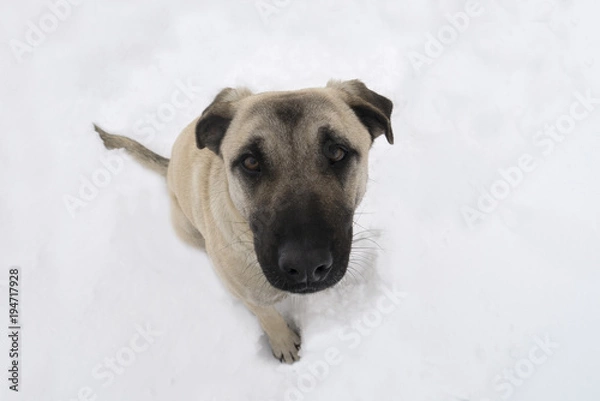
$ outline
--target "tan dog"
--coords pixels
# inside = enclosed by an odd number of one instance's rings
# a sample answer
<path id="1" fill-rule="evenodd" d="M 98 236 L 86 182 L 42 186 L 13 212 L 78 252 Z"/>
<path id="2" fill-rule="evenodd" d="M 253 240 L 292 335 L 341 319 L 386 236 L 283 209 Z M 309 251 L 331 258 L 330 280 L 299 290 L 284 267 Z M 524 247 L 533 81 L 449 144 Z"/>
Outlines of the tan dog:
<path id="1" fill-rule="evenodd" d="M 354 80 L 342 82 L 330 81 L 326 87 L 284 92 L 253 94 L 247 89 L 224 89 L 198 118 L 185 128 L 175 143 L 170 161 L 150 151 L 131 139 L 107 133 L 95 127 L 108 149 L 124 148 L 141 161 L 167 176 L 172 203 L 172 214 L 176 230 L 187 240 L 206 249 L 218 274 L 231 292 L 241 299 L 257 317 L 270 342 L 274 356 L 283 362 L 291 363 L 299 359 L 300 337 L 288 325 L 274 306 L 290 293 L 305 294 L 327 289 L 339 282 L 346 272 L 353 241 L 353 215 L 366 189 L 369 150 L 374 139 L 382 134 L 393 144 L 390 120 L 393 102 L 367 88 L 361 81 Z"/>

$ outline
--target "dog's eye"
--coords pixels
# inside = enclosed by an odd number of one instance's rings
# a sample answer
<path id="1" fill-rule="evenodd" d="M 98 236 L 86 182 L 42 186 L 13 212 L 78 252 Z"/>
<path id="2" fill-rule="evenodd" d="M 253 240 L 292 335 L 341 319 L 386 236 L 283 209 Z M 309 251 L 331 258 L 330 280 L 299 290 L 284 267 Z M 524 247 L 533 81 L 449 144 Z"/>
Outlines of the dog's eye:
<path id="1" fill-rule="evenodd" d="M 244 157 L 242 161 L 242 164 L 243 168 L 249 172 L 255 173 L 260 172 L 260 164 L 255 157 L 249 155 L 245 157 Z"/>
<path id="2" fill-rule="evenodd" d="M 330 144 L 325 146 L 325 153 L 326 157 L 330 160 L 331 163 L 336 163 L 344 159 L 346 156 L 348 152 L 343 146 L 335 144 Z"/>

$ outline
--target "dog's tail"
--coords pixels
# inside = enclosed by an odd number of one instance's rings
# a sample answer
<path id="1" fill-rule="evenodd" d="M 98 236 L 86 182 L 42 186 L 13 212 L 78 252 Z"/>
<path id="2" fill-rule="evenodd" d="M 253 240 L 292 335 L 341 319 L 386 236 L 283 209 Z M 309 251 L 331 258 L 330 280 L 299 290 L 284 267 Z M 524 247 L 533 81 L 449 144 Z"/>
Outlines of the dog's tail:
<path id="1" fill-rule="evenodd" d="M 153 152 L 136 141 L 132 139 L 123 136 L 111 134 L 108 133 L 93 123 L 95 130 L 99 135 L 107 149 L 116 149 L 123 148 L 142 164 L 158 172 L 166 177 L 169 161 L 170 160 Z"/>

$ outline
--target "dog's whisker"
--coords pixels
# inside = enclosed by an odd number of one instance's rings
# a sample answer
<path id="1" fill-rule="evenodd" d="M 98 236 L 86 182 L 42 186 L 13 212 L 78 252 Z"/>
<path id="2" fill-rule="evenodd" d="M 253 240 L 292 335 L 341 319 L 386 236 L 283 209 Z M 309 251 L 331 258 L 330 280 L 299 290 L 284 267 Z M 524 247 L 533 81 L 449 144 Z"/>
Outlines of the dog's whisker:
<path id="1" fill-rule="evenodd" d="M 351 253 L 354 254 L 354 253 L 359 254 L 368 255 L 372 255 L 374 256 L 378 254 L 380 250 L 378 248 L 366 247 L 352 247 L 351 249 Z"/>
<path id="2" fill-rule="evenodd" d="M 371 267 L 371 263 L 368 262 L 363 260 L 358 260 L 354 259 L 349 261 L 349 266 L 356 267 L 354 266 L 360 267 L 361 270 L 367 270 Z"/>
<path id="3" fill-rule="evenodd" d="M 381 250 L 377 248 L 367 247 L 354 247 L 354 245 L 351 249 L 351 253 L 361 254 L 366 255 L 377 255 L 380 251 Z"/>
<path id="4" fill-rule="evenodd" d="M 371 238 L 375 238 L 378 236 L 378 232 L 373 230 L 364 230 L 353 234 L 353 239 Z"/>
<path id="5" fill-rule="evenodd" d="M 354 233 L 353 234 L 353 238 L 356 237 L 363 236 L 367 237 L 376 236 L 377 233 L 379 233 L 375 230 L 369 230 L 365 229 L 365 230 L 358 231 Z"/>
<path id="6" fill-rule="evenodd" d="M 347 271 L 347 275 L 348 273 L 350 278 L 351 277 L 354 281 L 358 283 L 358 278 L 357 278 L 352 270 L 353 269 L 348 269 Z"/>
<path id="7" fill-rule="evenodd" d="M 357 226 L 361 228 L 366 231 L 373 232 L 371 231 L 375 231 L 376 230 L 368 229 L 365 227 L 359 224 L 357 221 L 353 220 L 353 223 Z"/>
<path id="8" fill-rule="evenodd" d="M 359 260 L 365 261 L 375 259 L 373 256 L 373 258 L 363 255 L 359 254 L 356 252 L 351 252 L 351 253 L 349 256 L 349 262 Z"/>
<path id="9" fill-rule="evenodd" d="M 353 243 L 357 243 L 362 241 L 366 241 L 370 242 L 374 244 L 378 247 L 379 250 L 384 250 L 376 241 L 370 238 L 361 238 L 353 240 Z"/>
<path id="10" fill-rule="evenodd" d="M 371 249 L 375 251 L 379 251 L 382 250 L 378 248 L 373 246 L 356 246 L 355 243 L 357 242 L 353 242 L 352 245 L 352 249 Z"/>
<path id="11" fill-rule="evenodd" d="M 351 258 L 353 259 L 349 260 L 349 264 L 351 264 L 356 265 L 364 269 L 365 269 L 371 266 L 370 260 L 358 259 Z"/>

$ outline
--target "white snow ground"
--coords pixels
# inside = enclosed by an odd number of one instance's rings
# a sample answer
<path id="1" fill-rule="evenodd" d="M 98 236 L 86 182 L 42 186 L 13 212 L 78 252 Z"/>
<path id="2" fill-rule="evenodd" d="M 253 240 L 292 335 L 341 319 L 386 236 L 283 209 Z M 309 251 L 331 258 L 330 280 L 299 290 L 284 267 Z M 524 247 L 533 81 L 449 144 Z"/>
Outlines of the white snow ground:
<path id="1" fill-rule="evenodd" d="M 599 245 L 600 161 L 600 87 L 599 6 L 596 1 L 482 0 L 479 6 L 460 1 L 273 0 L 181 1 L 81 1 L 76 5 L 53 7 L 61 19 L 51 16 L 50 2 L 36 0 L 1 4 L 1 51 L 0 166 L 2 274 L 0 278 L 1 322 L 7 322 L 7 279 L 10 266 L 21 267 L 21 379 L 18 393 L 8 390 L 8 335 L 0 336 L 1 400 L 61 401 L 82 400 L 271 400 L 542 401 L 600 400 L 600 249 Z M 247 85 L 255 91 L 282 90 L 324 85 L 329 78 L 359 78 L 394 101 L 395 146 L 379 139 L 371 152 L 371 182 L 358 221 L 381 246 L 377 261 L 341 288 L 283 306 L 303 329 L 302 361 L 285 367 L 272 358 L 255 318 L 223 289 L 204 255 L 182 244 L 170 227 L 166 187 L 162 179 L 119 152 L 106 152 L 92 130 L 92 120 L 113 131 L 134 136 L 165 156 L 179 132 L 223 86 Z M 462 32 L 450 27 L 446 15 L 469 11 L 469 22 L 457 18 Z M 86 188 L 79 203 L 73 203 L 88 179 L 105 184 L 96 191 Z M 446 44 L 435 46 L 428 35 L 442 35 Z M 102 163 L 109 156 L 115 173 L 106 173 Z M 557 123 L 565 135 L 545 129 Z M 153 333 L 136 334 L 147 324 Z M 71 215 L 64 196 L 75 205 Z M 468 206 L 474 223 L 463 216 Z"/>

